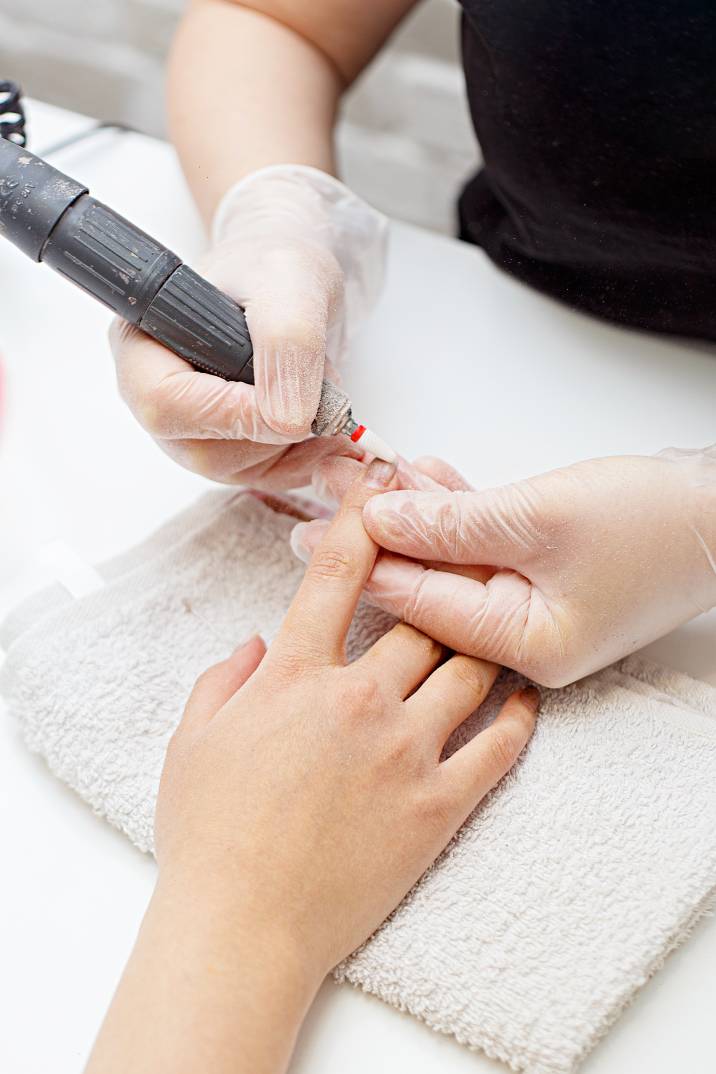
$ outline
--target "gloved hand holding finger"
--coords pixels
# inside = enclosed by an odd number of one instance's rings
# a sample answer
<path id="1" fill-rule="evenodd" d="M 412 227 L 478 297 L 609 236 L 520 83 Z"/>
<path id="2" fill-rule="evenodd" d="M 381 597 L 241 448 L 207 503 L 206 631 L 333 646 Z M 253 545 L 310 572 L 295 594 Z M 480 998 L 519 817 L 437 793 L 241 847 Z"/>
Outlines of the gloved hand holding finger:
<path id="1" fill-rule="evenodd" d="M 546 686 L 562 686 L 635 650 L 716 604 L 716 449 L 711 448 L 690 459 L 627 457 L 592 460 L 510 485 L 481 492 L 391 492 L 368 503 L 363 516 L 368 533 L 385 549 L 417 561 L 446 561 L 465 566 L 490 564 L 498 567 L 485 583 L 442 570 L 427 570 L 401 559 L 380 563 L 385 576 L 377 600 L 382 607 L 455 649 L 507 664 Z M 372 580 L 372 598 L 376 600 L 376 571 Z"/>
<path id="2" fill-rule="evenodd" d="M 493 567 L 478 565 L 457 565 L 433 562 L 419 563 L 401 556 L 381 551 L 365 587 L 365 595 L 369 601 L 400 617 L 405 607 L 405 594 L 419 591 L 423 583 L 422 576 L 429 570 L 442 570 L 484 583 L 495 573 Z M 439 459 L 429 457 L 410 463 L 400 458 L 397 474 L 398 483 L 403 489 L 450 488 L 464 491 L 470 488 L 465 479 L 451 466 Z M 329 502 L 339 502 L 364 468 L 362 463 L 345 457 L 333 456 L 316 465 L 313 478 L 314 491 L 322 499 Z M 330 525 L 326 520 L 315 520 L 298 524 L 291 533 L 291 544 L 295 555 L 307 564 Z M 438 484 L 439 478 L 444 481 L 443 487 Z"/>
<path id="3" fill-rule="evenodd" d="M 483 585 L 496 573 L 494 568 L 477 565 L 456 565 L 434 562 L 422 563 L 381 550 L 365 587 L 365 596 L 368 602 L 407 622 L 406 615 L 419 618 L 418 598 L 431 588 L 428 574 L 435 574 L 439 579 L 444 574 L 452 574 Z M 307 564 L 329 528 L 330 522 L 321 518 L 296 524 L 291 534 L 291 544 L 294 555 Z M 458 651 L 463 651 L 464 628 L 462 624 L 453 625 L 448 621 L 443 627 L 442 642 Z M 463 611 L 465 615 L 473 615 L 477 591 L 465 586 L 464 590 Z M 444 592 L 445 583 L 440 580 Z"/>
<path id="4" fill-rule="evenodd" d="M 364 521 L 373 538 L 384 547 L 365 589 L 370 601 L 457 650 L 505 663 L 546 685 L 562 685 L 627 654 L 716 603 L 716 448 L 698 452 L 664 452 L 660 457 L 593 460 L 506 487 L 482 492 L 396 492 L 376 498 L 365 510 Z M 326 524 L 314 522 L 296 527 L 291 541 L 299 558 L 309 557 Z M 337 492 L 360 464 L 337 459 L 320 465 L 319 474 Z M 617 506 L 620 514 L 606 526 Z"/>

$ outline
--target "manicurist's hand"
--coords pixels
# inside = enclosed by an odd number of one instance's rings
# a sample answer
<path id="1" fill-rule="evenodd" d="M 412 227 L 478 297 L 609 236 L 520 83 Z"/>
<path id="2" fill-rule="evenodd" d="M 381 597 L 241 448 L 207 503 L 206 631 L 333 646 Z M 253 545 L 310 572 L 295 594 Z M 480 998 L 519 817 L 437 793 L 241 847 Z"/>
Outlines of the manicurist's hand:
<path id="1" fill-rule="evenodd" d="M 306 484 L 315 465 L 328 455 L 351 451 L 346 437 L 311 438 L 311 425 L 316 413 L 324 377 L 336 379 L 336 369 L 346 356 L 349 335 L 367 313 L 381 287 L 386 221 L 333 177 L 316 169 L 277 165 L 251 174 L 227 193 L 218 209 L 213 226 L 214 243 L 198 269 L 213 283 L 243 305 L 254 348 L 255 387 L 200 372 L 128 323 L 115 320 L 111 335 L 121 393 L 138 420 L 168 454 L 185 467 L 224 483 L 249 482 L 259 487 L 276 489 Z"/>
<path id="2" fill-rule="evenodd" d="M 169 748 L 160 790 L 155 824 L 159 881 L 137 945 L 88 1067 L 91 1073 L 129 1071 L 271 1074 L 285 1069 L 298 1026 L 323 976 L 371 934 L 403 897 L 483 797 L 514 763 L 531 735 L 538 698 L 533 689 L 511 696 L 493 724 L 446 760 L 440 757 L 449 734 L 485 699 L 498 667 L 471 657 L 446 655 L 438 644 L 409 625 L 398 625 L 355 663 L 346 665 L 345 638 L 362 589 L 378 553 L 362 522 L 365 503 L 394 483 L 390 466 L 375 462 L 348 491 L 336 518 L 320 542 L 280 632 L 267 654 L 260 639 L 252 640 L 199 679 Z"/>
<path id="3" fill-rule="evenodd" d="M 390 492 L 367 503 L 363 518 L 369 534 L 385 549 L 369 581 L 368 592 L 372 601 L 459 651 L 499 661 L 550 687 L 563 685 L 623 657 L 716 604 L 716 446 L 702 451 L 669 450 L 655 457 L 630 456 L 591 460 L 502 487 L 475 492 L 462 485 L 450 469 L 433 462 L 432 471 L 450 490 Z M 356 472 L 359 464 L 347 460 L 322 466 L 322 482 L 339 489 L 347 472 Z M 300 526 L 294 544 L 307 555 L 320 538 L 325 522 Z"/>

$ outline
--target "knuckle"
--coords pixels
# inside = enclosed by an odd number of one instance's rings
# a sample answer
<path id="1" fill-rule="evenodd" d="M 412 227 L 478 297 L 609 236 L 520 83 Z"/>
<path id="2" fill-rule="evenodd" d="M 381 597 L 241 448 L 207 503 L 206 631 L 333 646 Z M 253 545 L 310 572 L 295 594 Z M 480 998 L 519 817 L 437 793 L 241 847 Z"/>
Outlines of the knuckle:
<path id="1" fill-rule="evenodd" d="M 167 406 L 159 388 L 149 391 L 136 391 L 132 385 L 120 374 L 118 383 L 121 396 L 130 408 L 138 422 L 151 436 L 158 438 L 166 434 L 170 419 L 167 413 Z"/>
<path id="2" fill-rule="evenodd" d="M 320 241 L 308 241 L 285 252 L 293 261 L 294 271 L 297 261 L 303 278 L 308 280 L 314 292 L 326 298 L 329 303 L 334 297 L 340 297 L 344 289 L 344 274 L 340 263 L 333 251 Z"/>
<path id="3" fill-rule="evenodd" d="M 391 769 L 405 772 L 414 771 L 419 764 L 419 760 L 416 750 L 416 740 L 414 734 L 402 726 L 392 737 L 387 753 L 386 759 Z"/>
<path id="4" fill-rule="evenodd" d="M 488 607 L 487 602 L 481 602 L 475 607 L 471 608 L 463 623 L 463 631 L 461 637 L 461 648 L 465 654 L 475 657 L 478 652 L 486 650 L 485 641 L 486 636 L 485 623 L 488 613 Z M 493 630 L 490 633 L 492 642 L 490 655 L 500 655 L 500 639 L 506 633 Z"/>
<path id="5" fill-rule="evenodd" d="M 538 532 L 556 539 L 560 537 L 568 538 L 570 531 L 581 522 L 581 506 L 584 502 L 585 489 L 588 485 L 591 472 L 589 462 L 577 465 L 562 467 L 513 487 L 521 489 L 534 521 L 535 528 Z M 576 504 L 580 504 L 580 509 L 575 511 Z"/>
<path id="6" fill-rule="evenodd" d="M 426 580 L 430 574 L 434 573 L 431 568 L 421 572 L 413 584 L 412 588 L 405 598 L 404 606 L 401 611 L 402 618 L 409 624 L 421 621 L 424 609 L 423 606 L 423 598 Z M 426 613 L 426 618 L 429 618 L 429 609 L 425 609 Z"/>
<path id="7" fill-rule="evenodd" d="M 444 652 L 444 648 L 438 641 L 414 627 L 410 626 L 406 624 L 405 629 L 410 632 L 410 642 L 414 648 L 419 648 L 427 661 L 438 661 Z"/>
<path id="8" fill-rule="evenodd" d="M 393 629 L 393 634 L 402 645 L 425 657 L 426 661 L 433 660 L 439 660 L 444 651 L 444 647 L 434 639 L 417 628 L 406 623 L 399 623 Z"/>
<path id="9" fill-rule="evenodd" d="M 326 345 L 326 338 L 325 327 L 315 320 L 303 315 L 287 312 L 281 316 L 273 320 L 265 340 L 265 345 L 274 350 L 289 350 L 307 355 L 324 354 Z"/>
<path id="10" fill-rule="evenodd" d="M 421 822 L 428 827 L 442 827 L 449 821 L 451 813 L 451 805 L 443 790 L 434 783 L 428 787 L 421 790 L 416 805 L 418 816 Z"/>
<path id="11" fill-rule="evenodd" d="M 304 634 L 300 639 L 295 637 L 291 639 L 290 644 L 276 644 L 271 652 L 270 667 L 274 683 L 277 687 L 294 684 L 322 663 L 322 656 L 318 645 L 310 635 Z"/>
<path id="12" fill-rule="evenodd" d="M 475 694 L 482 697 L 488 693 L 494 681 L 496 670 L 495 665 L 477 658 L 460 654 L 453 657 L 450 662 L 451 671 L 457 680 Z"/>
<path id="13" fill-rule="evenodd" d="M 351 676 L 348 682 L 344 683 L 340 689 L 340 695 L 344 708 L 355 713 L 358 718 L 364 715 L 377 715 L 385 710 L 385 702 L 384 689 L 376 676 L 362 672 L 360 676 Z"/>
<path id="14" fill-rule="evenodd" d="M 314 580 L 354 581 L 358 574 L 354 559 L 346 550 L 336 547 L 319 548 L 314 555 L 307 570 L 307 574 Z"/>
<path id="15" fill-rule="evenodd" d="M 520 752 L 521 740 L 515 730 L 511 730 L 506 727 L 493 728 L 489 743 L 490 757 L 495 769 L 503 772 L 511 768 Z"/>

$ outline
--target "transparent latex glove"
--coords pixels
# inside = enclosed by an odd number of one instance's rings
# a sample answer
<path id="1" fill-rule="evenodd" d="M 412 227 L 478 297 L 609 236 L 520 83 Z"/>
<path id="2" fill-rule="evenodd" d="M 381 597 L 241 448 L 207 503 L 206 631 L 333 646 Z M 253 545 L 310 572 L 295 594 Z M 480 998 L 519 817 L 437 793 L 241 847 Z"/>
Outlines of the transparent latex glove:
<path id="1" fill-rule="evenodd" d="M 386 220 L 331 176 L 310 167 L 283 165 L 263 169 L 242 180 L 226 194 L 215 215 L 212 247 L 197 269 L 244 307 L 254 346 L 255 387 L 201 373 L 138 330 L 117 319 L 111 333 L 121 393 L 137 418 L 168 454 L 185 467 L 226 483 L 247 482 L 266 488 L 287 488 L 306 483 L 317 461 L 340 452 L 354 453 L 345 437 L 312 439 L 310 432 L 325 375 L 335 380 L 353 334 L 376 300 L 382 286 L 386 241 Z"/>
<path id="2" fill-rule="evenodd" d="M 499 488 L 481 491 L 461 490 L 447 472 L 452 491 L 397 491 L 375 498 L 363 512 L 367 531 L 384 548 L 366 588 L 370 600 L 455 650 L 503 663 L 550 687 L 563 686 L 630 653 L 716 605 L 716 446 L 700 451 L 668 450 L 655 457 L 628 456 L 591 460 Z M 297 526 L 292 544 L 302 558 L 312 549 L 323 522 Z M 339 460 L 321 466 L 322 481 L 339 488 L 344 470 L 359 464 Z"/>

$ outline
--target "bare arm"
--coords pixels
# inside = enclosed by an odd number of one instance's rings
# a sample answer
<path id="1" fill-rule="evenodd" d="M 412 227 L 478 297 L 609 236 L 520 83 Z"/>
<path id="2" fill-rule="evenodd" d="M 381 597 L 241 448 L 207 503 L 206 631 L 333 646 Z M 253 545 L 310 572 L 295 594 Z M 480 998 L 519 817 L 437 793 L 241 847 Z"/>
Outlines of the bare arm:
<path id="1" fill-rule="evenodd" d="M 356 78 L 417 0 L 250 0 L 245 3 L 229 0 L 193 0 L 175 39 L 169 67 L 168 102 L 170 129 L 192 192 L 206 221 L 210 218 L 222 194 L 237 180 L 254 169 L 277 163 L 309 164 L 330 172 L 334 169 L 332 136 L 337 104 L 343 89 Z"/>

